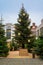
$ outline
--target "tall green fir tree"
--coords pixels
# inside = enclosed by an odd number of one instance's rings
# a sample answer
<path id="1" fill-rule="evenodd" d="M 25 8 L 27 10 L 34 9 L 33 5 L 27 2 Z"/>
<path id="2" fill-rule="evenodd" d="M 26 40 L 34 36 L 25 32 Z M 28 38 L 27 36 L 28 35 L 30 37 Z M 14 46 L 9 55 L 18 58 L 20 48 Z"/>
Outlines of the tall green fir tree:
<path id="1" fill-rule="evenodd" d="M 0 25 L 0 57 L 4 57 L 8 55 L 9 47 L 8 49 L 7 42 L 7 38 L 5 36 L 4 26 L 1 22 Z"/>
<path id="2" fill-rule="evenodd" d="M 40 35 L 38 39 L 36 41 L 36 54 L 39 55 L 40 58 L 43 59 L 43 35 Z"/>
<path id="3" fill-rule="evenodd" d="M 15 29 L 14 31 L 15 35 L 14 36 L 14 40 L 16 43 L 17 45 L 18 43 L 19 47 L 26 48 L 30 50 L 32 48 L 33 44 L 33 38 L 31 30 L 31 26 L 30 25 L 31 21 L 29 17 L 29 15 L 26 11 L 23 5 L 22 6 L 22 7 L 20 11 L 18 16 L 19 16 L 17 20 L 19 22 L 14 25 Z"/>

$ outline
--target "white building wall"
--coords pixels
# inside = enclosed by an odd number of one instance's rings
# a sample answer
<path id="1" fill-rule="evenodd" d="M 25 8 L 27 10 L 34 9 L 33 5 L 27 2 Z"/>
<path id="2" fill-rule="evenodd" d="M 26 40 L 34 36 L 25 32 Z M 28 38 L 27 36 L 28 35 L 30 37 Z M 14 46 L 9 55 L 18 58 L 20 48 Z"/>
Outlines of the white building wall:
<path id="1" fill-rule="evenodd" d="M 6 23 L 5 28 L 4 26 L 5 32 L 5 37 L 6 35 L 6 31 L 7 29 L 11 29 L 11 39 L 8 40 L 12 40 L 13 36 L 12 38 L 13 35 L 14 25 L 10 23 Z"/>
<path id="2" fill-rule="evenodd" d="M 43 26 L 43 18 L 41 21 L 41 24 L 37 27 L 36 31 L 36 35 L 37 37 L 41 35 L 41 31 L 40 30 Z M 39 30 L 39 34 L 38 32 Z"/>

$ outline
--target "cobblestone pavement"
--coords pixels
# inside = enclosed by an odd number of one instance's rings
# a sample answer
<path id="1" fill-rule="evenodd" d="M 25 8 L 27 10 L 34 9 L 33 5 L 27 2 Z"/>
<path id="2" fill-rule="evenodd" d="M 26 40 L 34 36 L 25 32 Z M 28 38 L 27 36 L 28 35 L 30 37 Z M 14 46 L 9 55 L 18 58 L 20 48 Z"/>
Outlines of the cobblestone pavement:
<path id="1" fill-rule="evenodd" d="M 14 59 L 8 58 L 10 59 L 6 58 L 0 58 L 0 65 L 43 65 L 43 60 L 39 59 L 35 59 L 23 58 L 12 58 Z"/>

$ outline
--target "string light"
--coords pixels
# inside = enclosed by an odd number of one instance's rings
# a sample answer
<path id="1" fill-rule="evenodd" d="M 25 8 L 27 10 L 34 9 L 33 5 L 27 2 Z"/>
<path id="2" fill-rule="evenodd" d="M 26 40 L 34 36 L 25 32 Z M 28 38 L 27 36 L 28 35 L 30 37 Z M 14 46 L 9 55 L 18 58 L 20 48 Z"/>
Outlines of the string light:
<path id="1" fill-rule="evenodd" d="M 17 34 L 20 35 L 20 33 Z"/>
<path id="2" fill-rule="evenodd" d="M 30 42 L 30 40 L 27 41 Z"/>
<path id="3" fill-rule="evenodd" d="M 30 36 L 33 36 L 31 33 Z"/>
<path id="4" fill-rule="evenodd" d="M 23 13 L 23 16 L 25 16 L 25 13 Z"/>
<path id="5" fill-rule="evenodd" d="M 36 37 L 36 41 L 38 38 L 39 37 Z"/>
<path id="6" fill-rule="evenodd" d="M 19 22 L 21 22 L 21 19 L 19 19 Z"/>
<path id="7" fill-rule="evenodd" d="M 30 29 L 30 26 L 27 27 Z"/>

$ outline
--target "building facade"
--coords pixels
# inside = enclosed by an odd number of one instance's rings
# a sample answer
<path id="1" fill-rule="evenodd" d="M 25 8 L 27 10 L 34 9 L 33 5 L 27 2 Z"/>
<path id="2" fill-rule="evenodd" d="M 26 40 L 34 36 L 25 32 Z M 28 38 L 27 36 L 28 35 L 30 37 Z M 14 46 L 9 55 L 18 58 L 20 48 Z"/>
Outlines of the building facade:
<path id="1" fill-rule="evenodd" d="M 10 23 L 6 23 L 5 28 L 4 26 L 5 32 L 5 36 L 6 36 L 8 40 L 12 40 L 13 36 L 14 25 Z"/>
<path id="2" fill-rule="evenodd" d="M 37 37 L 43 35 L 43 20 L 42 18 L 41 23 L 37 28 L 36 31 L 36 35 Z"/>
<path id="3" fill-rule="evenodd" d="M 35 23 L 32 23 L 31 29 L 32 33 L 32 34 L 36 36 L 36 31 L 37 27 Z"/>

